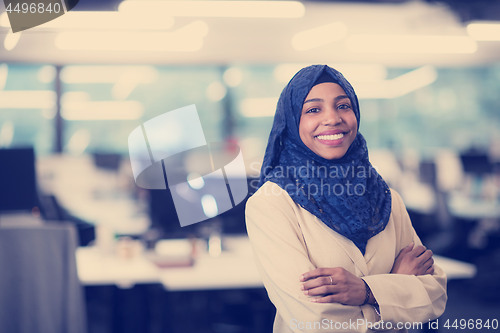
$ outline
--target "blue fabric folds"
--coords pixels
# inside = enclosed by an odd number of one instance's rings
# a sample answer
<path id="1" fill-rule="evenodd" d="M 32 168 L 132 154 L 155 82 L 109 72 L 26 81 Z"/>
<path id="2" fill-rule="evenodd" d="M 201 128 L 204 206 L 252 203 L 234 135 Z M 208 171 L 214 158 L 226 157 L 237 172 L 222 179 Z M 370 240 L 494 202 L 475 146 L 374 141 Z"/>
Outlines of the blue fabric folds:
<path id="1" fill-rule="evenodd" d="M 325 74 L 330 76 L 332 82 L 338 83 L 349 97 L 359 126 L 360 118 L 358 99 L 352 87 L 339 71 L 324 65 L 313 65 L 300 70 L 290 81 L 280 96 L 260 175 L 260 186 L 267 181 L 274 182 L 286 191 L 295 202 L 318 218 L 333 230 L 351 240 L 364 255 L 368 240 L 383 230 L 387 224 L 391 213 L 391 196 L 387 184 L 370 164 L 365 140 L 359 131 L 355 139 L 344 156 L 340 159 L 328 160 L 315 154 L 301 140 L 299 134 L 299 124 L 303 102 L 310 90 L 318 81 L 323 82 Z"/>

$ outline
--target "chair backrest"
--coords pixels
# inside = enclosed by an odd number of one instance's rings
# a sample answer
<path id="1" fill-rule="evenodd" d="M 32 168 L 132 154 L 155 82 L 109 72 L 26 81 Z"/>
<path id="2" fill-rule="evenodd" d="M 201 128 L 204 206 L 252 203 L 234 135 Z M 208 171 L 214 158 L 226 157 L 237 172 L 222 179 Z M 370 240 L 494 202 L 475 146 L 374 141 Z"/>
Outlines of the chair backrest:
<path id="1" fill-rule="evenodd" d="M 33 333 L 86 333 L 86 315 L 82 287 L 78 279 L 75 254 L 76 246 L 76 234 L 73 225 L 9 226 L 2 227 L 0 222 L 0 332 Z"/>

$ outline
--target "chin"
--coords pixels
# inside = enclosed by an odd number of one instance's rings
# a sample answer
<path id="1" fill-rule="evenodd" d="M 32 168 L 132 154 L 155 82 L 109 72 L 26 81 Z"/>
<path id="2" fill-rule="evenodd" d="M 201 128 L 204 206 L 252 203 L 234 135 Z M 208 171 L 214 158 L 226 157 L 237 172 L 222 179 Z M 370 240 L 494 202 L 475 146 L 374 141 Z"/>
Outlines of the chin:
<path id="1" fill-rule="evenodd" d="M 343 151 L 333 152 L 327 152 L 320 154 L 316 154 L 323 158 L 329 160 L 334 160 L 339 159 L 345 156 L 347 150 L 341 150 Z"/>

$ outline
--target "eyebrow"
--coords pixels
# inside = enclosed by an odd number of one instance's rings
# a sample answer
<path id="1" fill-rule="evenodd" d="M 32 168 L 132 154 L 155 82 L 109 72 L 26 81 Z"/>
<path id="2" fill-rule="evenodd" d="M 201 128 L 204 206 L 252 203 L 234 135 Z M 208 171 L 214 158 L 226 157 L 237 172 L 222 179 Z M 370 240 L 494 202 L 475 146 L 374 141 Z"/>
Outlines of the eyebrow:
<path id="1" fill-rule="evenodd" d="M 309 103 L 312 102 L 324 102 L 324 100 L 320 98 L 313 98 L 311 99 L 305 100 L 303 104 Z M 340 95 L 334 98 L 334 102 L 338 102 L 340 100 L 348 98 L 346 99 L 349 99 L 350 98 L 346 95 Z"/>

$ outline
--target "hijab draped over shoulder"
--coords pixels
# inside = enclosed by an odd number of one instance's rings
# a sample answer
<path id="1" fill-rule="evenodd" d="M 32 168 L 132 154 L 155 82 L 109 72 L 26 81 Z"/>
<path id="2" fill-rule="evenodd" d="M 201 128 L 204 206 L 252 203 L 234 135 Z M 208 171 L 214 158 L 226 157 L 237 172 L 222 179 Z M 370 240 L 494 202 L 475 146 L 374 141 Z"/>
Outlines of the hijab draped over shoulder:
<path id="1" fill-rule="evenodd" d="M 351 85 L 340 72 L 325 65 L 314 65 L 302 69 L 292 78 L 281 94 L 279 99 L 275 116 L 264 158 L 260 176 L 260 186 L 267 181 L 274 182 L 288 193 L 295 202 L 314 215 L 330 228 L 351 240 L 364 255 L 368 240 L 383 230 L 387 224 L 391 213 L 391 196 L 387 184 L 370 164 L 365 140 L 359 131 L 360 116 L 358 99 Z M 358 133 L 345 155 L 339 159 L 327 160 L 315 154 L 303 143 L 299 135 L 299 124 L 304 100 L 313 86 L 323 82 L 334 82 L 341 86 L 350 100 L 358 123 Z"/>

